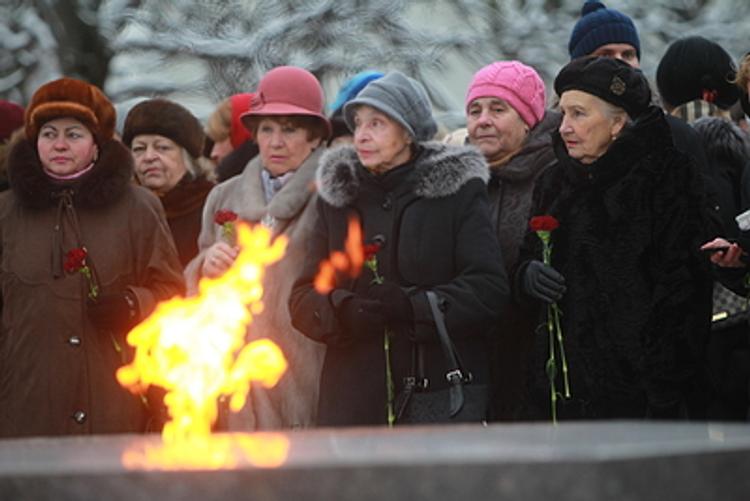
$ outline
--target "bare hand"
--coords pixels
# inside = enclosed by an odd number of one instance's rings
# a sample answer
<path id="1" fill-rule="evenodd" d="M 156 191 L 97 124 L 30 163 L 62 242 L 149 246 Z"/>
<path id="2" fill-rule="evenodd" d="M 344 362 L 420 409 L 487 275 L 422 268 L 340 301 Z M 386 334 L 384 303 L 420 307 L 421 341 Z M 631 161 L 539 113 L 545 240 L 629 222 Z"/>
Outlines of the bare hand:
<path id="1" fill-rule="evenodd" d="M 239 248 L 228 245 L 226 242 L 221 241 L 214 244 L 206 250 L 202 268 L 202 273 L 204 277 L 215 278 L 222 275 L 231 267 L 239 253 Z"/>
<path id="2" fill-rule="evenodd" d="M 741 256 L 745 253 L 738 244 L 730 242 L 722 238 L 717 238 L 702 245 L 700 250 L 710 252 L 710 261 L 718 266 L 728 268 L 738 268 L 747 266 L 741 260 Z"/>

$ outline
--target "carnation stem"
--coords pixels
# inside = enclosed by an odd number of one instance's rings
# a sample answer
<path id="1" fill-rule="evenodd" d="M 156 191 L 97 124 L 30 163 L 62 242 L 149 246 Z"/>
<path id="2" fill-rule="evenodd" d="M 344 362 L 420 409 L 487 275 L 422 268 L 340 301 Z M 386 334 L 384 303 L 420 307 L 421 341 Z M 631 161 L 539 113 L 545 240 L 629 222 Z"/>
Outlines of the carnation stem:
<path id="1" fill-rule="evenodd" d="M 389 427 L 393 427 L 395 422 L 394 403 L 394 387 L 392 375 L 390 355 L 390 332 L 387 328 L 384 333 L 384 347 L 385 361 L 386 379 L 387 401 L 386 405 L 387 413 L 387 422 Z"/>
<path id="2" fill-rule="evenodd" d="M 553 425 L 557 425 L 557 421 L 556 402 L 557 398 L 556 383 L 556 377 L 557 373 L 555 355 L 554 343 L 555 339 L 553 317 L 553 305 L 548 305 L 547 320 L 549 347 L 549 357 L 546 366 L 546 371 L 550 386 L 551 414 Z"/>
<path id="3" fill-rule="evenodd" d="M 561 313 L 557 304 L 558 303 L 552 303 L 552 312 L 554 317 L 555 331 L 557 336 L 558 346 L 559 346 L 562 369 L 564 388 L 564 394 L 565 398 L 570 398 L 571 396 L 568 374 L 568 367 L 564 348 L 563 337 L 560 321 L 560 317 Z"/>

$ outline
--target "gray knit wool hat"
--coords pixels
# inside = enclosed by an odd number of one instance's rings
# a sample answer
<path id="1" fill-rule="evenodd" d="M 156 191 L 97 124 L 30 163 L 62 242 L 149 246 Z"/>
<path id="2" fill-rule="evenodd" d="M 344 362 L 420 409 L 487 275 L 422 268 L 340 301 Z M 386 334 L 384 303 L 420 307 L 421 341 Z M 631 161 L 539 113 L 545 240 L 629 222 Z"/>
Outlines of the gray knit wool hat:
<path id="1" fill-rule="evenodd" d="M 368 105 L 384 113 L 404 127 L 411 136 L 417 141 L 425 141 L 433 138 L 437 131 L 437 125 L 433 117 L 430 102 L 424 87 L 417 81 L 397 71 L 391 71 L 381 78 L 370 82 L 356 97 L 345 104 L 343 110 L 346 123 L 350 130 L 354 131 L 354 111 L 360 105 Z"/>

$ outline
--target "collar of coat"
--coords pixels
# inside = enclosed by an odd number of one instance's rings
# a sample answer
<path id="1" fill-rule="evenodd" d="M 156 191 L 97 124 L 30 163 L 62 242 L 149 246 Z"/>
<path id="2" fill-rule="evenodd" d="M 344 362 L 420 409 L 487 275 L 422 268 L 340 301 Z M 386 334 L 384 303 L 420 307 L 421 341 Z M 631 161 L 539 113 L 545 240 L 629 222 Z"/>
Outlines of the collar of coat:
<path id="1" fill-rule="evenodd" d="M 704 149 L 710 161 L 715 159 L 725 161 L 740 167 L 740 171 L 746 163 L 750 146 L 742 129 L 730 121 L 723 118 L 711 117 L 705 117 L 697 120 L 693 123 L 693 127 L 702 136 Z"/>
<path id="2" fill-rule="evenodd" d="M 214 187 L 214 183 L 210 182 L 203 176 L 193 177 L 190 173 L 186 173 L 180 181 L 169 191 L 160 197 L 167 219 L 179 217 L 192 213 L 202 207 L 209 192 Z"/>
<path id="3" fill-rule="evenodd" d="M 79 179 L 69 184 L 64 184 L 57 182 L 45 174 L 35 148 L 28 140 L 23 139 L 13 146 L 8 158 L 8 175 L 11 189 L 21 204 L 30 208 L 39 209 L 56 206 L 59 200 L 55 195 L 66 189 L 72 189 L 74 204 L 79 207 L 98 208 L 110 205 L 122 196 L 131 182 L 133 171 L 133 160 L 130 151 L 117 140 L 109 140 L 99 150 L 99 157 L 93 168 Z"/>
<path id="4" fill-rule="evenodd" d="M 265 200 L 265 194 L 261 177 L 263 166 L 259 155 L 252 159 L 238 178 L 232 178 L 225 182 L 240 182 L 240 199 L 243 206 L 240 216 L 247 221 L 260 221 L 267 215 L 279 220 L 290 220 L 297 216 L 303 209 L 314 192 L 314 181 L 315 173 L 323 148 L 316 148 L 297 169 L 291 178 L 273 197 L 267 204 Z"/>
<path id="5" fill-rule="evenodd" d="M 547 110 L 542 120 L 530 131 L 527 139 L 519 152 L 505 164 L 496 168 L 491 168 L 491 177 L 508 182 L 517 182 L 535 178 L 541 170 L 555 161 L 555 157 L 552 147 L 552 134 L 559 128 L 561 121 L 561 113 L 551 110 Z"/>
<path id="6" fill-rule="evenodd" d="M 474 146 L 453 146 L 434 141 L 420 143 L 420 150 L 413 162 L 414 166 L 414 177 L 413 192 L 419 197 L 435 199 L 456 194 L 469 180 L 480 179 L 486 184 L 489 178 L 489 169 L 483 155 Z M 340 208 L 352 203 L 358 196 L 362 179 L 359 169 L 364 169 L 358 158 L 354 146 L 348 145 L 329 150 L 321 158 L 316 177 L 319 194 L 330 205 Z"/>

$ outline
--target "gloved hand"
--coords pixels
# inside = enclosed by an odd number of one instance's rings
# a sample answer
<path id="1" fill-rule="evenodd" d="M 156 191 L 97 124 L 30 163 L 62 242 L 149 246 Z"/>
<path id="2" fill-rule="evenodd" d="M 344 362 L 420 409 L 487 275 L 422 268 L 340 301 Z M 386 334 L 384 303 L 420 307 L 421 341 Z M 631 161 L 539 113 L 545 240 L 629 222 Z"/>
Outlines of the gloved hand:
<path id="1" fill-rule="evenodd" d="M 116 333 L 125 333 L 138 323 L 139 315 L 137 300 L 132 292 L 128 291 L 117 293 L 101 295 L 95 299 L 87 299 L 87 313 L 91 321 L 98 329 Z"/>
<path id="2" fill-rule="evenodd" d="M 368 290 L 367 297 L 382 302 L 383 313 L 387 320 L 388 324 L 405 323 L 412 324 L 414 315 L 412 304 L 404 289 L 392 282 L 385 282 L 382 284 L 374 284 Z"/>
<path id="3" fill-rule="evenodd" d="M 538 299 L 550 304 L 561 299 L 566 290 L 564 277 L 553 268 L 537 260 L 529 261 L 523 276 L 522 287 L 524 292 L 533 298 Z"/>
<path id="4" fill-rule="evenodd" d="M 358 338 L 362 338 L 368 336 L 382 335 L 386 326 L 386 319 L 383 313 L 383 306 L 380 301 L 370 299 L 354 294 L 349 294 L 339 301 L 335 299 L 332 300 L 336 313 L 338 319 L 345 332 L 345 337 Z"/>

